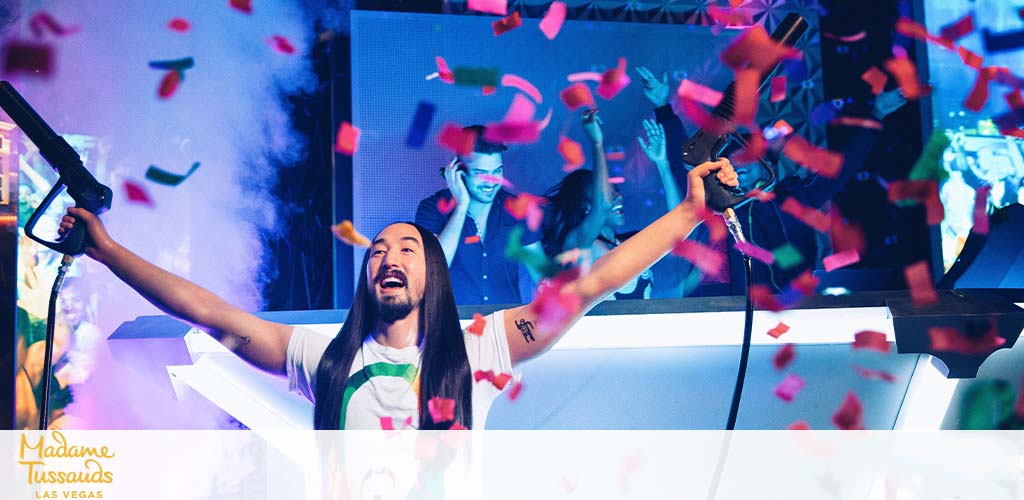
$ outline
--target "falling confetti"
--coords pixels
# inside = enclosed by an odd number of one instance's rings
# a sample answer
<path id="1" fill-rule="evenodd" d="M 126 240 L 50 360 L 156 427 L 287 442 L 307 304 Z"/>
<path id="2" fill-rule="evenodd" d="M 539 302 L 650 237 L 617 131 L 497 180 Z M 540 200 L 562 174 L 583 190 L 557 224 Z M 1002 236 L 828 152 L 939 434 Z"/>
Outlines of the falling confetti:
<path id="1" fill-rule="evenodd" d="M 346 155 L 351 156 L 357 151 L 359 139 L 361 133 L 359 129 L 345 120 L 339 127 L 335 143 L 335 151 Z"/>
<path id="2" fill-rule="evenodd" d="M 157 183 L 169 186 L 176 186 L 180 184 L 199 168 L 201 162 L 195 162 L 185 174 L 176 174 L 166 171 L 155 166 L 150 166 L 146 172 L 145 177 L 150 180 Z"/>
<path id="3" fill-rule="evenodd" d="M 557 36 L 563 25 L 566 17 L 567 9 L 566 4 L 560 1 L 553 1 L 547 12 L 539 24 L 539 28 L 546 38 L 552 40 Z"/>
<path id="4" fill-rule="evenodd" d="M 368 247 L 372 244 L 367 238 L 356 231 L 351 221 L 347 220 L 343 220 L 343 221 L 331 227 L 332 232 L 335 236 L 337 238 L 348 245 L 362 247 Z"/>
<path id="5" fill-rule="evenodd" d="M 767 334 L 772 337 L 777 339 L 790 330 L 789 326 L 782 322 L 779 322 L 776 326 L 768 330 Z"/>
<path id="6" fill-rule="evenodd" d="M 473 323 L 466 329 L 470 333 L 478 336 L 482 336 L 486 325 L 486 319 L 482 314 L 478 313 L 474 313 L 473 318 Z"/>
<path id="7" fill-rule="evenodd" d="M 854 341 L 851 347 L 856 350 L 873 350 L 887 355 L 891 349 L 885 333 L 865 330 L 854 334 Z"/>
<path id="8" fill-rule="evenodd" d="M 435 396 L 428 401 L 428 409 L 433 422 L 438 423 L 454 420 L 455 401 L 453 399 L 440 397 Z"/>

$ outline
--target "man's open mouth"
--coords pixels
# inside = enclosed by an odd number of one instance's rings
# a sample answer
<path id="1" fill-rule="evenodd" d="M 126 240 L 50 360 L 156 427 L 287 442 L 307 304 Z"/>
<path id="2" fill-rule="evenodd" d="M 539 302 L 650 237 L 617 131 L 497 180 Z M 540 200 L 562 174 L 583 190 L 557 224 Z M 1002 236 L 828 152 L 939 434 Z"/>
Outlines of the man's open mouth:
<path id="1" fill-rule="evenodd" d="M 406 276 L 399 271 L 388 271 L 378 278 L 377 282 L 378 286 L 385 289 L 396 288 L 404 288 L 407 284 Z"/>

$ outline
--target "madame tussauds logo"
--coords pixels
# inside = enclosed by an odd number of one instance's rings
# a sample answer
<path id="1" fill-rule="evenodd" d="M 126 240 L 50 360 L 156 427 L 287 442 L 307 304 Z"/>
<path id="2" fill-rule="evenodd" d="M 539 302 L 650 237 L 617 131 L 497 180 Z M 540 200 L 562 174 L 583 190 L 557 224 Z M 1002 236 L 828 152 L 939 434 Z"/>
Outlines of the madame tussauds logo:
<path id="1" fill-rule="evenodd" d="M 34 443 L 26 434 L 22 434 L 19 449 L 19 464 L 27 466 L 27 482 L 31 485 L 66 485 L 109 484 L 113 482 L 113 472 L 104 469 L 104 461 L 114 458 L 115 454 L 105 446 L 99 447 L 82 446 L 70 443 L 60 431 L 52 431 L 49 441 L 42 433 Z M 36 498 L 103 498 L 101 490 L 69 490 L 65 491 L 51 490 L 37 491 Z M 80 465 L 68 467 L 68 464 L 76 464 L 75 459 L 81 459 Z M 60 468 L 54 470 L 53 462 L 59 462 Z"/>

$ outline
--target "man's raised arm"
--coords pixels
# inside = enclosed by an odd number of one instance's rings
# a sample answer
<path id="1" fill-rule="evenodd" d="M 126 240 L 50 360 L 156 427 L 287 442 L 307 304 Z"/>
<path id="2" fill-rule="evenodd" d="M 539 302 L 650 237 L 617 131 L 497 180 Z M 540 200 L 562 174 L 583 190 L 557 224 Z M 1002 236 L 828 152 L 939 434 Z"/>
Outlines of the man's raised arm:
<path id="1" fill-rule="evenodd" d="M 589 272 L 562 285 L 559 291 L 564 296 L 578 296 L 583 306 L 568 319 L 552 326 L 541 320 L 537 300 L 545 300 L 540 293 L 534 303 L 506 310 L 504 316 L 506 334 L 513 364 L 524 362 L 543 353 L 558 341 L 578 319 L 603 298 L 622 287 L 669 252 L 677 242 L 685 238 L 701 221 L 700 213 L 705 207 L 704 187 L 701 178 L 707 175 L 716 175 L 719 180 L 731 186 L 738 185 L 737 175 L 726 158 L 718 161 L 704 163 L 692 169 L 688 175 L 689 192 L 685 200 L 667 213 L 596 261 Z M 531 336 L 520 335 L 517 325 L 529 323 L 536 326 Z"/>
<path id="2" fill-rule="evenodd" d="M 148 262 L 113 240 L 97 217 L 84 209 L 71 208 L 61 221 L 61 232 L 67 231 L 75 224 L 86 224 L 92 244 L 86 251 L 88 256 L 104 264 L 117 276 L 155 306 L 170 315 L 194 325 L 208 333 L 244 360 L 269 373 L 281 375 L 285 373 L 286 353 L 292 330 L 290 326 L 263 320 L 228 303 L 208 290 L 158 267 Z"/>

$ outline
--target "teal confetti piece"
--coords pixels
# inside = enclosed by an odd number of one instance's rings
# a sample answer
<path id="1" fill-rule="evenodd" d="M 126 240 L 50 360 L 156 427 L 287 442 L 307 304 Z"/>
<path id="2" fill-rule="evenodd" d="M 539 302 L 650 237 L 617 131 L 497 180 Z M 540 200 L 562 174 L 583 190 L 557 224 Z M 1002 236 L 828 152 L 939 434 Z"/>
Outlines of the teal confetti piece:
<path id="1" fill-rule="evenodd" d="M 788 269 L 798 265 L 803 262 L 803 258 L 799 251 L 791 244 L 787 244 L 777 248 L 773 252 L 775 259 L 775 264 L 784 269 Z"/>
<path id="2" fill-rule="evenodd" d="M 179 58 L 181 59 L 155 61 L 151 61 L 148 63 L 150 68 L 164 70 L 175 70 L 181 72 L 185 70 L 193 68 L 195 63 L 192 57 Z"/>
<path id="3" fill-rule="evenodd" d="M 180 184 L 199 168 L 201 162 L 195 162 L 185 174 L 181 175 L 172 173 L 151 165 L 146 172 L 145 177 L 150 180 L 157 183 L 169 186 L 176 186 Z"/>
<path id="4" fill-rule="evenodd" d="M 461 67 L 455 67 L 453 71 L 454 79 L 456 85 L 473 86 L 482 87 L 486 86 L 495 87 L 499 87 L 500 74 L 499 70 L 495 68 Z"/>
<path id="5" fill-rule="evenodd" d="M 942 166 L 942 157 L 944 152 L 950 144 L 950 140 L 942 130 L 934 132 L 925 146 L 921 155 L 912 168 L 908 176 L 908 180 L 929 180 L 933 179 L 941 182 L 949 178 L 949 174 Z"/>
<path id="6" fill-rule="evenodd" d="M 508 243 L 505 250 L 505 256 L 510 259 L 520 262 L 525 266 L 530 269 L 545 277 L 553 277 L 561 270 L 561 266 L 547 258 L 543 252 L 532 251 L 523 247 L 521 243 L 521 238 L 524 232 L 524 228 L 520 225 L 517 225 L 510 234 Z"/>

